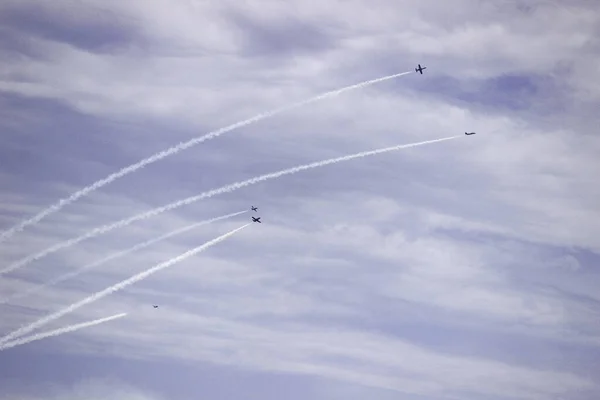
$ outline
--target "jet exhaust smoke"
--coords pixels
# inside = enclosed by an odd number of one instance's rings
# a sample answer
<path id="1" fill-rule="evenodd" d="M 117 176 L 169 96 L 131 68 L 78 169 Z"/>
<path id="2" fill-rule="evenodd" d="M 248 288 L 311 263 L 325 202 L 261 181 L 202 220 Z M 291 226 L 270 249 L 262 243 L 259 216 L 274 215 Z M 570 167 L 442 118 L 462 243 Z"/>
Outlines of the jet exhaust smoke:
<path id="1" fill-rule="evenodd" d="M 32 218 L 23 221 L 0 234 L 0 243 L 11 237 L 16 233 L 21 231 L 27 226 L 35 224 L 47 216 L 58 211 L 67 205 L 88 194 L 93 191 L 102 187 L 128 174 L 132 173 L 145 166 L 152 163 L 208 140 L 215 138 L 223 134 L 284 112 L 328 98 L 333 97 L 345 92 L 357 89 L 412 73 L 412 71 L 395 74 L 363 82 L 321 94 L 311 98 L 266 112 L 257 115 L 248 119 L 238 122 L 196 138 L 181 143 L 122 169 L 74 193 L 67 198 L 62 199 L 53 205 L 43 210 Z"/>
<path id="2" fill-rule="evenodd" d="M 162 241 L 201 226 L 236 216 L 248 212 L 248 210 L 238 212 L 191 224 L 155 238 L 139 243 L 132 247 L 110 255 L 104 258 L 86 265 L 74 271 L 68 272 L 42 285 L 34 287 L 26 291 L 14 295 L 0 302 L 2 304 L 37 292 L 45 288 L 74 277 L 86 271 L 97 267 L 110 261 L 114 260 Z"/>
<path id="3" fill-rule="evenodd" d="M 0 339 L 0 347 L 15 338 L 26 334 L 42 326 L 97 300 L 125 288 L 130 285 L 142 280 L 159 271 L 173 265 L 199 253 L 224 240 L 252 224 L 249 223 L 242 226 L 220 236 L 204 244 L 142 272 L 94 294 L 61 310 L 42 318 L 31 324 L 20 328 Z"/>
<path id="4" fill-rule="evenodd" d="M 29 336 L 0 345 L 0 351 L 21 345 L 27 344 L 31 342 L 72 332 L 85 328 L 111 321 L 115 319 L 121 318 L 127 315 L 127 313 L 120 313 L 112 316 L 94 320 L 92 321 L 81 323 L 50 331 Z"/>
<path id="5" fill-rule="evenodd" d="M 403 145 L 399 145 L 375 150 L 362 152 L 303 165 L 249 179 L 245 181 L 235 183 L 205 192 L 195 196 L 189 197 L 126 219 L 107 225 L 92 230 L 82 236 L 59 243 L 41 252 L 18 261 L 1 271 L 0 275 L 24 266 L 49 254 L 64 248 L 69 247 L 84 240 L 132 223 L 136 221 L 148 218 L 170 210 L 221 194 L 231 192 L 236 190 L 253 184 L 306 170 L 355 159 L 422 145 L 458 138 L 463 136 L 453 136 L 450 137 Z"/>

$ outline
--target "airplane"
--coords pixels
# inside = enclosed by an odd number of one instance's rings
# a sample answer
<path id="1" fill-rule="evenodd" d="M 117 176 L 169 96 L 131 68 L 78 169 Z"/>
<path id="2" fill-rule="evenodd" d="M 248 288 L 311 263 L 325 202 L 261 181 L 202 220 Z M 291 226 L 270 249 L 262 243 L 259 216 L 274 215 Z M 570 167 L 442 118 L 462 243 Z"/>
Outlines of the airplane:
<path id="1" fill-rule="evenodd" d="M 256 217 L 252 217 L 253 222 L 263 223 L 260 221 L 260 219 L 262 217 L 254 218 Z"/>
<path id="2" fill-rule="evenodd" d="M 465 132 L 465 135 L 473 135 L 477 133 L 475 132 L 473 132 L 469 133 Z"/>
<path id="3" fill-rule="evenodd" d="M 158 305 L 153 305 L 153 308 L 158 308 Z"/>
<path id="4" fill-rule="evenodd" d="M 415 69 L 416 72 L 420 72 L 420 74 L 423 74 L 423 70 L 427 68 L 428 67 L 421 67 L 419 63 L 418 66 L 418 68 L 415 68 Z"/>
<path id="5" fill-rule="evenodd" d="M 252 210 L 256 212 L 257 211 L 257 207 L 252 206 L 251 209 Z"/>

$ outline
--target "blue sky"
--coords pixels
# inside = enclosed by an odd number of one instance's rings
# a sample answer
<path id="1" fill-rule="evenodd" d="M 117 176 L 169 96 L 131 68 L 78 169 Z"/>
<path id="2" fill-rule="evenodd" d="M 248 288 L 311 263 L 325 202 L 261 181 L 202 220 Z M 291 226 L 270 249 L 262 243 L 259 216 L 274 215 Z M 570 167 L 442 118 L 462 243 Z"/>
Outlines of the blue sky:
<path id="1" fill-rule="evenodd" d="M 125 312 L 127 316 L 101 325 L 0 351 L 0 399 L 119 398 L 129 400 L 197 399 L 482 399 L 596 399 L 600 393 L 597 361 L 600 357 L 600 243 L 598 167 L 600 15 L 591 2 L 390 1 L 140 1 L 52 1 L 52 5 L 26 0 L 0 3 L 0 129 L 3 135 L 0 150 L 0 229 L 7 229 L 87 185 L 166 148 L 259 113 L 349 85 L 426 65 L 425 75 L 410 74 L 274 116 L 168 157 L 99 189 L 0 243 L 2 267 L 97 227 L 230 183 L 302 164 L 383 147 L 429 140 L 477 131 L 478 135 L 337 164 L 264 182 L 173 210 L 58 251 L 0 278 L 0 297 L 6 298 L 109 255 L 191 223 L 258 206 L 264 224 L 254 224 L 209 250 L 48 324 L 41 332 Z M 248 213 L 189 231 L 42 290 L 0 305 L 0 334 L 5 334 L 240 226 L 251 218 Z"/>

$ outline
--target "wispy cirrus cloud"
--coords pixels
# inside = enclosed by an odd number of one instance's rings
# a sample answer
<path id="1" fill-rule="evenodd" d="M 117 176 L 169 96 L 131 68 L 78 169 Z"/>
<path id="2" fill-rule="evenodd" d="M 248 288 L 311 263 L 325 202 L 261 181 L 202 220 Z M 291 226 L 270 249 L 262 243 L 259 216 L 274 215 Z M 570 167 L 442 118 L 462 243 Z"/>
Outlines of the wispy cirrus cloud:
<path id="1" fill-rule="evenodd" d="M 25 369 L 23 365 L 42 365 L 45 355 L 62 358 L 60 376 L 69 388 L 82 378 L 100 377 L 115 367 L 134 388 L 170 398 L 217 397 L 230 400 L 243 395 L 222 382 L 233 378 L 246 393 L 279 399 L 282 393 L 266 391 L 276 386 L 293 398 L 412 397 L 426 400 L 473 397 L 491 399 L 597 398 L 599 380 L 594 374 L 598 350 L 598 215 L 596 113 L 599 92 L 593 80 L 598 62 L 598 14 L 589 2 L 484 4 L 467 0 L 450 3 L 377 1 L 273 2 L 64 2 L 43 5 L 20 1 L 2 1 L 0 108 L 3 139 L 0 154 L 3 163 L 0 225 L 4 230 L 86 185 L 170 146 L 265 111 L 339 87 L 423 65 L 428 67 L 424 75 L 413 75 L 279 115 L 155 163 L 72 204 L 2 244 L 0 255 L 3 266 L 94 228 L 220 186 L 298 165 L 376 148 L 477 131 L 478 135 L 449 146 L 423 147 L 265 182 L 129 225 L 37 261 L 0 281 L 1 295 L 17 293 L 113 253 L 199 220 L 258 205 L 263 224 L 242 237 L 52 323 L 51 329 L 124 311 L 128 318 L 65 337 L 56 337 L 5 351 L 12 392 L 24 396 L 50 376 L 50 369 Z M 240 225 L 234 220 L 203 228 L 107 264 L 100 269 L 3 306 L 2 334 L 34 321 Z"/>

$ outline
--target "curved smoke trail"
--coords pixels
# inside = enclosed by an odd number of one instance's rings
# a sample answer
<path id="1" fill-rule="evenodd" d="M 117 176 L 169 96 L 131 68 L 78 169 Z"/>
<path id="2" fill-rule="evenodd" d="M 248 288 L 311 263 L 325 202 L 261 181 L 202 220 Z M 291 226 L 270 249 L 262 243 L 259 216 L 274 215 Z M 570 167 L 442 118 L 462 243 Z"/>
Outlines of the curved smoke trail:
<path id="1" fill-rule="evenodd" d="M 249 211 L 240 211 L 211 219 L 194 223 L 175 230 L 155 238 L 139 243 L 132 247 L 112 254 L 106 257 L 86 265 L 73 271 L 68 272 L 53 279 L 44 284 L 32 288 L 23 292 L 19 293 L 0 301 L 0 305 L 39 291 L 43 289 L 79 275 L 86 271 L 97 267 L 110 261 L 114 260 L 162 241 L 174 236 L 184 233 L 197 227 L 233 217 Z"/>
<path id="2" fill-rule="evenodd" d="M 222 241 L 252 224 L 249 223 L 242 226 L 220 236 L 202 245 L 192 249 L 182 254 L 135 275 L 112 286 L 96 293 L 88 297 L 61 310 L 44 317 L 29 325 L 20 328 L 0 339 L 0 349 L 13 339 L 26 334 L 46 324 L 55 320 L 88 304 L 93 302 L 133 284 L 159 271 L 175 264 L 197 254 Z"/>
<path id="3" fill-rule="evenodd" d="M 33 217 L 23 221 L 0 234 L 0 242 L 3 242 L 16 233 L 22 231 L 26 227 L 34 224 L 49 215 L 58 211 L 67 205 L 88 194 L 93 191 L 102 187 L 126 175 L 134 172 L 147 165 L 201 143 L 207 140 L 215 138 L 225 133 L 286 111 L 288 111 L 324 99 L 338 95 L 344 92 L 357 89 L 377 83 L 396 78 L 413 72 L 412 71 L 395 74 L 363 82 L 332 91 L 289 105 L 278 108 L 255 116 L 209 133 L 201 137 L 195 138 L 172 147 L 122 169 L 76 192 L 69 197 L 62 199 L 55 204 L 45 209 Z"/>
<path id="4" fill-rule="evenodd" d="M 303 165 L 268 174 L 263 175 L 243 181 L 224 186 L 220 188 L 208 191 L 146 212 L 114 223 L 96 228 L 79 237 L 59 243 L 35 255 L 29 256 L 14 263 L 5 269 L 0 271 L 0 275 L 22 267 L 49 254 L 78 243 L 84 240 L 130 224 L 133 222 L 151 217 L 170 210 L 221 194 L 231 192 L 238 189 L 264 181 L 299 172 L 305 170 L 316 168 L 336 163 L 398 150 L 457 138 L 462 136 L 455 136 L 438 139 L 403 145 L 399 145 L 330 159 Z"/>
<path id="5" fill-rule="evenodd" d="M 50 337 L 55 337 L 67 333 L 76 331 L 85 328 L 111 321 L 115 319 L 121 318 L 127 315 L 127 313 L 121 313 L 112 316 L 72 325 L 58 329 L 29 336 L 8 342 L 0 346 L 0 351 L 14 347 Z"/>

